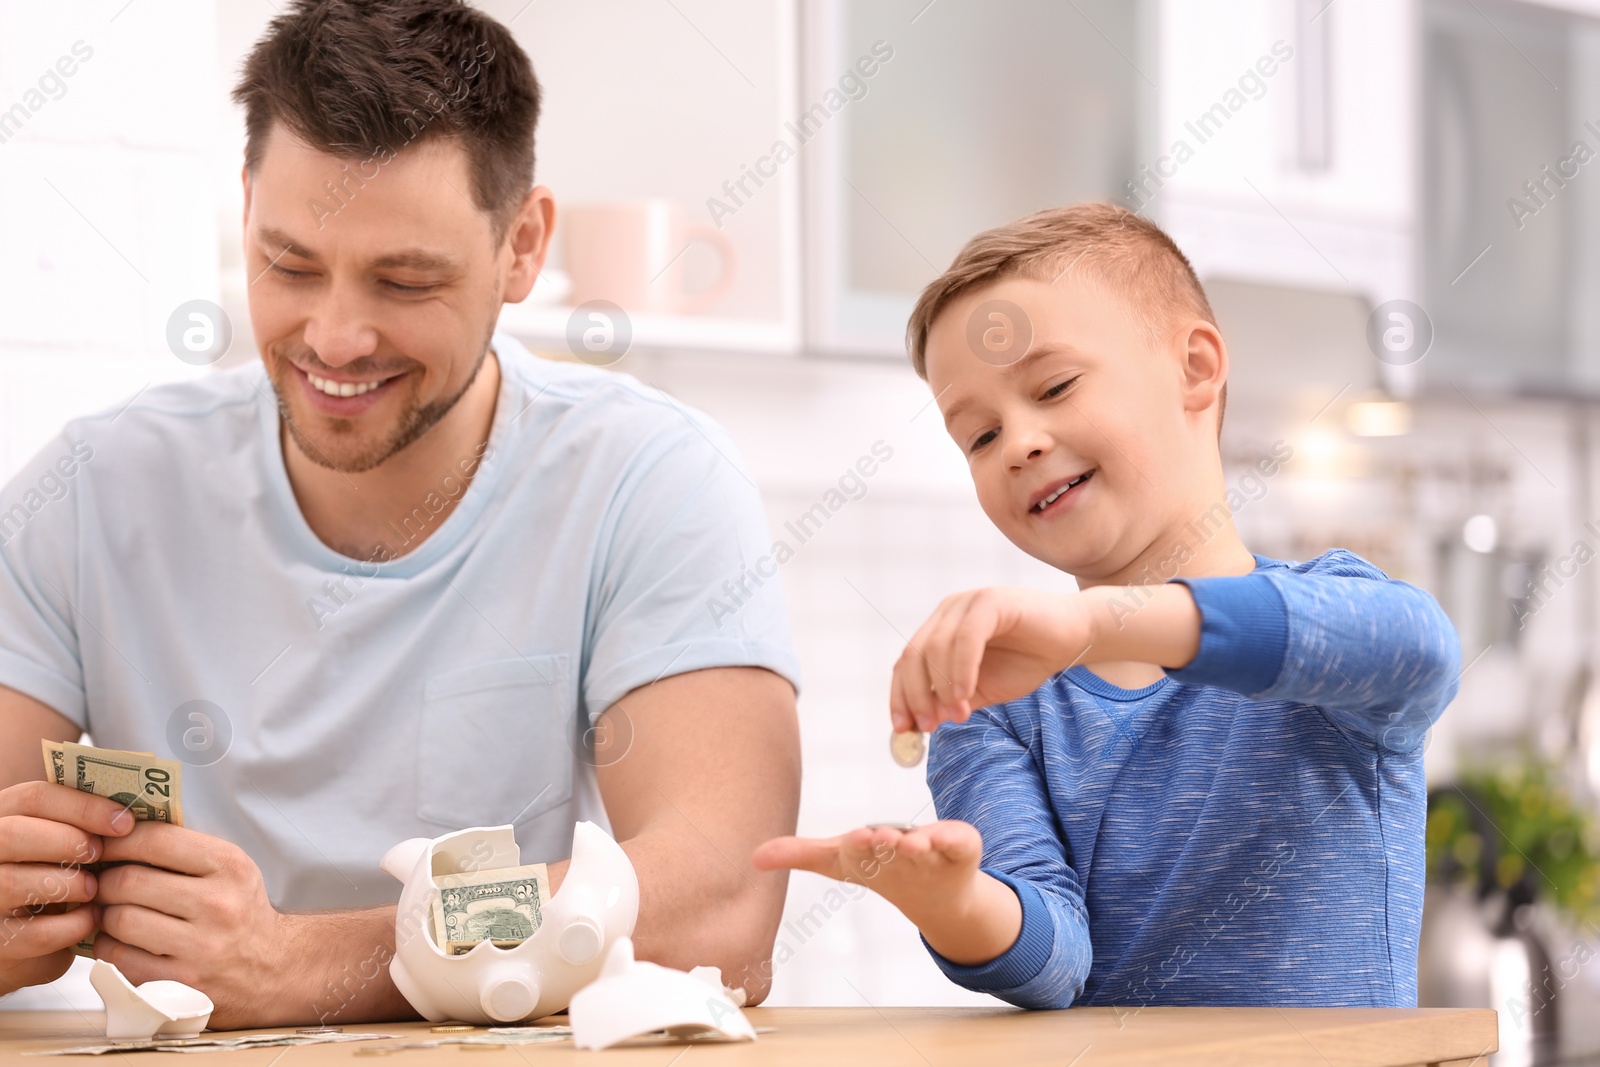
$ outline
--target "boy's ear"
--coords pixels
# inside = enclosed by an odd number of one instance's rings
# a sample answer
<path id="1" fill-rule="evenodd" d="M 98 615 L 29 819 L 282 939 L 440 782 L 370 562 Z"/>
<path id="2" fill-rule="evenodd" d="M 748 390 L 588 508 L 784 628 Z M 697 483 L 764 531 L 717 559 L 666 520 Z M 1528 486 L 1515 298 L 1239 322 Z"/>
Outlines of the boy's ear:
<path id="1" fill-rule="evenodd" d="M 1228 375 L 1229 361 L 1225 343 L 1214 324 L 1202 320 L 1194 320 L 1180 337 L 1183 375 L 1182 388 L 1185 411 L 1199 412 L 1215 406 L 1220 409 Z"/>

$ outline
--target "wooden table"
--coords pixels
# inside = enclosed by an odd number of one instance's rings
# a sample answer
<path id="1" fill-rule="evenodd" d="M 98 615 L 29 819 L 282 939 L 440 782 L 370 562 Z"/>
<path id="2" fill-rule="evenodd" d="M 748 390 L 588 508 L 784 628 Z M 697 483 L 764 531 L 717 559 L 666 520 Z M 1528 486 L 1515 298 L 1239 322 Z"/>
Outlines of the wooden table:
<path id="1" fill-rule="evenodd" d="M 356 1050 L 395 1042 L 367 1042 L 188 1055 L 144 1052 L 110 1057 L 112 1063 L 134 1065 L 182 1062 L 189 1067 L 293 1067 L 355 1063 L 404 1067 L 411 1064 L 572 1064 L 659 1067 L 691 1061 L 704 1067 L 741 1067 L 748 1064 L 823 1067 L 868 1064 L 874 1067 L 969 1067 L 980 1064 L 1050 1064 L 1056 1067 L 1199 1064 L 1341 1067 L 1436 1064 L 1483 1065 L 1496 1046 L 1496 1013 L 1477 1009 L 1076 1008 L 1052 1013 L 980 1008 L 867 1008 L 753 1008 L 746 1012 L 755 1026 L 776 1028 L 753 1044 L 666 1044 L 581 1053 L 568 1043 L 515 1047 L 412 1049 L 384 1057 L 356 1057 Z M 108 1062 L 106 1057 L 21 1057 L 25 1051 L 93 1043 L 103 1019 L 97 1012 L 0 1012 L 0 1063 L 45 1067 Z M 431 1038 L 427 1023 L 347 1025 L 345 1030 L 384 1033 L 411 1040 Z"/>

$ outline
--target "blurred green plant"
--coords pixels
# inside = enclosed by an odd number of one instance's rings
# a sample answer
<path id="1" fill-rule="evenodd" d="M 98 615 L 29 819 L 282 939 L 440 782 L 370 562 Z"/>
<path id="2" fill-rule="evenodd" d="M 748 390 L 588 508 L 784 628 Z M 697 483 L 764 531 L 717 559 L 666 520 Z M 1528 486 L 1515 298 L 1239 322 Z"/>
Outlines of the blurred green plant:
<path id="1" fill-rule="evenodd" d="M 1492 878 L 1496 888 L 1531 899 L 1544 899 L 1580 925 L 1600 919 L 1600 823 L 1589 808 L 1576 802 L 1558 766 L 1524 753 L 1516 761 L 1468 767 L 1460 774 L 1458 784 L 1472 800 L 1454 792 L 1443 791 L 1431 801 L 1425 832 L 1428 880 L 1437 883 L 1464 883 L 1480 889 L 1486 844 L 1494 860 Z M 1486 843 L 1478 829 L 1486 818 L 1495 839 Z"/>

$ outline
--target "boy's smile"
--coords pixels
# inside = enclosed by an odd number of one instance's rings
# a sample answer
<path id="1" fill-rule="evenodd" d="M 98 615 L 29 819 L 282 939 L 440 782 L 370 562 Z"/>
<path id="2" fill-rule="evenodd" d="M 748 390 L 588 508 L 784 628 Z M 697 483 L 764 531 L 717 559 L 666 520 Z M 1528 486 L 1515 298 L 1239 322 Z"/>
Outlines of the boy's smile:
<path id="1" fill-rule="evenodd" d="M 1155 536 L 1157 487 L 1170 479 L 1169 442 L 1177 443 L 1171 422 L 1181 422 L 1179 361 L 1157 359 L 1142 324 L 1104 287 L 1075 276 L 1052 283 L 1010 275 L 958 298 L 934 321 L 927 342 L 927 375 L 953 439 L 966 455 L 982 508 L 1007 537 L 1034 557 L 1086 578 L 1119 570 L 1127 561 L 1120 558 L 1136 540 Z M 983 308 L 1010 303 L 1029 319 L 1015 330 L 1032 338 L 1025 352 L 1005 366 L 972 351 L 968 320 Z"/>
<path id="2" fill-rule="evenodd" d="M 1043 518 L 1052 518 L 1061 514 L 1082 496 L 1082 490 L 1094 473 L 1093 468 L 1071 478 L 1062 479 L 1035 494 L 1030 506 L 1030 513 Z"/>

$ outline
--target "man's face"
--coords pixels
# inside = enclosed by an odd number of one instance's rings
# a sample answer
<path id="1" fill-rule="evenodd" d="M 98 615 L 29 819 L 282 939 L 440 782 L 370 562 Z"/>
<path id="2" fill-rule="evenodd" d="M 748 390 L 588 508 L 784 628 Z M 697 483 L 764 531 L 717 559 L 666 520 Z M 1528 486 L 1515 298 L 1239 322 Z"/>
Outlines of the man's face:
<path id="1" fill-rule="evenodd" d="M 436 138 L 408 148 L 382 165 L 336 157 L 307 146 L 278 126 L 271 134 L 254 176 L 247 176 L 244 242 L 252 323 L 290 433 L 307 459 L 348 473 L 372 469 L 418 438 L 452 408 L 479 370 L 500 308 L 509 254 L 488 218 L 471 203 L 468 157 L 457 141 Z"/>
<path id="2" fill-rule="evenodd" d="M 1185 433 L 1180 359 L 1154 349 L 1122 299 L 1081 276 L 1050 282 L 1010 276 L 966 294 L 947 307 L 933 323 L 926 347 L 926 374 L 950 434 L 967 459 L 981 505 L 993 523 L 1014 543 L 1034 557 L 1085 579 L 1112 574 L 1128 564 L 1168 528 L 1168 515 L 1184 494 L 1166 491 L 1181 475 Z M 972 339 L 993 327 L 1032 331 L 1026 353 L 975 353 Z M 1006 301 L 1023 314 L 1019 323 L 990 317 L 1005 310 L 993 301 Z"/>

